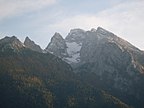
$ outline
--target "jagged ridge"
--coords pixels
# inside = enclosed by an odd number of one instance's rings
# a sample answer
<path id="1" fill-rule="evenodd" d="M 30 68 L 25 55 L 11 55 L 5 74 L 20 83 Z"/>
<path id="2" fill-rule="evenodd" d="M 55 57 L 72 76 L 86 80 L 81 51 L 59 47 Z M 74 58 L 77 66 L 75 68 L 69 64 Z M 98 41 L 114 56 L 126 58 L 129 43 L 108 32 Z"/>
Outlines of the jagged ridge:
<path id="1" fill-rule="evenodd" d="M 26 37 L 24 43 L 24 45 L 28 48 L 29 48 L 34 51 L 36 51 L 42 53 L 43 51 L 40 47 L 39 45 L 35 44 L 35 42 L 30 39 L 28 38 L 30 37 Z"/>

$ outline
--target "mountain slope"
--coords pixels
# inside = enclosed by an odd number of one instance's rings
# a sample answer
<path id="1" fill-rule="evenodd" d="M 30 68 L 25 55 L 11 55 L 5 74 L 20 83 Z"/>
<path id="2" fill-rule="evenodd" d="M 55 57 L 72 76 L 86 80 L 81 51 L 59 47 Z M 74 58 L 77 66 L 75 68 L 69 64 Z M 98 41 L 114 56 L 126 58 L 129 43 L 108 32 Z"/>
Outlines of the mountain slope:
<path id="1" fill-rule="evenodd" d="M 96 89 L 78 80 L 76 74 L 72 72 L 71 66 L 64 62 L 59 58 L 53 55 L 48 53 L 46 54 L 33 51 L 24 46 L 17 38 L 13 39 L 13 38 L 5 38 L 0 41 L 0 97 L 0 107 L 3 108 L 66 108 L 89 108 L 87 107 L 93 108 L 98 107 L 103 108 L 101 107 L 113 108 L 117 107 L 118 108 L 130 108 L 126 104 L 109 94 L 101 90 Z"/>
<path id="2" fill-rule="evenodd" d="M 144 83 L 144 75 L 143 60 L 139 58 L 144 58 L 144 52 L 135 47 L 126 41 L 118 37 L 112 33 L 105 30 L 101 28 L 99 28 L 95 31 L 88 31 L 87 34 L 85 41 L 82 46 L 80 53 L 81 58 L 81 62 L 79 67 L 76 70 L 85 81 L 85 78 L 89 79 L 85 82 L 88 82 L 94 86 L 98 87 L 105 90 L 115 96 L 121 99 L 128 104 L 139 108 L 143 108 L 144 104 L 143 100 L 144 92 L 143 94 L 144 87 L 142 86 Z"/>
<path id="3" fill-rule="evenodd" d="M 68 47 L 64 49 L 68 52 L 68 57 L 61 57 L 59 54 L 58 56 L 71 65 L 76 73 L 78 74 L 82 81 L 91 85 L 94 87 L 102 89 L 115 96 L 119 98 L 128 104 L 136 107 L 137 108 L 143 108 L 144 106 L 144 97 L 144 87 L 142 86 L 144 83 L 144 52 L 140 50 L 128 42 L 118 37 L 114 34 L 100 27 L 96 28 L 98 29 L 93 29 L 89 31 L 84 31 L 80 29 L 75 29 L 71 30 L 67 37 L 65 38 L 63 42 L 65 42 L 67 46 Z"/>

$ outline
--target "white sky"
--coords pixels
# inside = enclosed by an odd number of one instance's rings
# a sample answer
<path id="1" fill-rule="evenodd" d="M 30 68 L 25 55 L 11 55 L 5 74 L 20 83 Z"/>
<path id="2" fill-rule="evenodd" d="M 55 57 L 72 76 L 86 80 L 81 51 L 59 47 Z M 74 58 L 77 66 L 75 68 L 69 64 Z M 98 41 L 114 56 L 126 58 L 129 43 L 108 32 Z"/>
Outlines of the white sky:
<path id="1" fill-rule="evenodd" d="M 26 36 L 28 36 L 43 48 L 45 48 L 49 42 L 51 38 L 55 32 L 59 32 L 64 38 L 72 28 L 80 28 L 85 30 L 89 30 L 92 28 L 96 28 L 100 26 L 112 32 L 118 36 L 130 42 L 134 45 L 143 50 L 144 48 L 144 41 L 143 43 L 144 37 L 144 0 L 86 0 L 88 1 L 80 0 L 0 0 L 0 38 L 4 38 L 7 34 L 9 36 L 16 35 L 19 39 L 23 41 Z"/>

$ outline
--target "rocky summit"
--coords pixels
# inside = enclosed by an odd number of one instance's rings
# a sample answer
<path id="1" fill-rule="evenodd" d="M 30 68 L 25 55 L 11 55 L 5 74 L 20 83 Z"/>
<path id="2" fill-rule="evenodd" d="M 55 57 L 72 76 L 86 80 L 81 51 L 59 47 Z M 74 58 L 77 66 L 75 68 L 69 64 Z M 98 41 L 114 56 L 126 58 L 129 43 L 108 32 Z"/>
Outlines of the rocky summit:
<path id="1" fill-rule="evenodd" d="M 74 72 L 70 65 L 65 62 L 61 59 L 50 53 L 40 53 L 32 49 L 27 47 L 20 42 L 16 37 L 6 37 L 0 40 L 0 108 L 73 108 L 96 108 L 96 107 L 100 108 L 104 107 L 111 108 L 129 108 L 131 107 L 119 99 L 104 91 L 90 86 L 89 84 L 82 82 Z"/>
<path id="2" fill-rule="evenodd" d="M 72 29 L 68 34 L 65 39 L 60 34 L 56 32 L 51 39 L 51 40 L 47 47 L 43 51 L 38 44 L 26 37 L 24 44 L 20 41 L 15 36 L 11 37 L 6 37 L 0 40 L 0 100 L 0 108 L 17 108 L 15 107 L 23 108 L 33 108 L 31 107 L 40 108 L 106 108 L 144 108 L 144 52 L 125 40 L 117 36 L 113 33 L 102 28 L 101 26 L 96 29 L 92 29 L 87 31 L 80 29 Z"/>
<path id="3" fill-rule="evenodd" d="M 100 27 L 96 28 L 98 29 L 92 29 L 89 31 L 85 31 L 81 29 L 72 29 L 65 39 L 58 33 L 54 33 L 56 34 L 52 37 L 51 41 L 45 50 L 46 51 L 52 53 L 57 56 L 61 58 L 65 61 L 70 64 L 82 64 L 86 62 L 89 62 L 89 59 L 94 61 L 96 59 L 92 59 L 94 54 L 96 58 L 96 50 L 100 53 L 100 47 L 103 45 L 110 44 L 114 44 L 122 51 L 120 52 L 128 51 L 131 56 L 133 59 L 133 63 L 135 63 L 135 65 L 137 65 L 136 62 L 134 62 L 135 59 L 138 59 L 136 55 L 144 56 L 143 55 L 143 51 L 140 50 L 128 42 L 122 39 L 110 32 Z M 98 55 L 97 55 L 98 58 L 100 56 Z M 143 67 L 141 66 L 140 66 L 141 68 Z M 116 50 L 115 52 L 117 52 Z"/>
<path id="4" fill-rule="evenodd" d="M 26 37 L 24 43 L 24 45 L 28 48 L 29 48 L 34 51 L 41 52 L 42 54 L 43 51 L 40 47 L 39 45 L 35 44 L 34 40 L 33 42 L 29 37 Z"/>
<path id="5" fill-rule="evenodd" d="M 15 51 L 19 51 L 20 49 L 25 47 L 23 43 L 17 39 L 18 38 L 14 36 L 10 37 L 7 36 L 5 37 L 4 38 L 0 40 L 0 47 L 1 51 L 5 52 L 3 51 L 8 51 L 8 49 L 11 50 Z"/>
<path id="6" fill-rule="evenodd" d="M 65 49 L 64 49 L 67 55 L 68 56 L 62 57 L 59 54 L 58 56 L 71 65 L 76 73 L 80 76 L 82 80 L 86 82 L 95 87 L 97 87 L 103 89 L 117 97 L 118 97 L 123 100 L 127 103 L 133 106 L 138 107 L 142 107 L 143 105 L 143 101 L 144 91 L 143 93 L 144 87 L 140 85 L 144 83 L 144 52 L 134 46 L 125 40 L 122 39 L 117 36 L 111 32 L 108 31 L 100 27 L 96 28 L 98 29 L 91 29 L 90 31 L 86 31 L 79 29 L 72 29 L 65 39 L 62 39 L 64 44 L 66 45 Z M 138 102 L 139 104 L 136 103 Z"/>
<path id="7" fill-rule="evenodd" d="M 66 49 L 67 47 L 65 41 L 62 36 L 58 33 L 55 33 L 53 37 L 51 38 L 51 42 L 50 42 L 45 50 L 45 51 L 53 54 L 61 58 L 68 56 Z"/>
<path id="8" fill-rule="evenodd" d="M 63 38 L 59 33 L 57 36 L 58 37 L 60 38 L 56 38 L 56 33 L 54 36 L 53 36 L 50 43 L 45 50 L 48 52 L 53 53 L 55 55 L 56 55 L 61 58 L 65 61 L 70 64 L 72 64 L 80 62 L 80 52 L 82 45 L 82 44 L 85 39 L 85 31 L 80 29 L 72 29 L 66 38 L 64 40 Z M 59 55 L 58 53 L 59 50 Z M 55 40 L 57 41 L 54 41 Z"/>

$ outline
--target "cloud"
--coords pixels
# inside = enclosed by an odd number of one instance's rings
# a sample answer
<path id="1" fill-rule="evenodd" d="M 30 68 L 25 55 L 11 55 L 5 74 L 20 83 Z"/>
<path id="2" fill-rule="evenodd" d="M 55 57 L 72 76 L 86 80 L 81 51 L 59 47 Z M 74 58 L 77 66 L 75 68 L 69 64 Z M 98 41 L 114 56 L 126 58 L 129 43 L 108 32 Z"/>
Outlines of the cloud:
<path id="1" fill-rule="evenodd" d="M 64 34 L 69 32 L 69 30 L 73 28 L 77 28 L 86 29 L 86 30 L 91 28 L 96 27 L 99 25 L 104 25 L 101 23 L 105 23 L 106 22 L 102 22 L 100 18 L 99 20 L 99 18 L 92 15 L 77 15 L 70 18 L 67 18 L 60 22 L 53 24 L 49 25 L 48 28 L 52 30 L 55 29 L 57 30 L 55 31 L 60 31 Z"/>
<path id="2" fill-rule="evenodd" d="M 24 38 L 20 35 L 26 35 L 31 36 L 32 39 L 37 42 L 44 47 L 45 47 L 54 33 L 55 32 L 59 32 L 65 37 L 70 30 L 71 29 L 76 28 L 80 28 L 85 30 L 89 30 L 92 28 L 96 28 L 100 26 L 106 29 L 127 40 L 138 47 L 142 49 L 144 49 L 144 43 L 143 45 L 144 35 L 144 21 L 143 23 L 144 15 L 144 1 L 142 0 L 118 0 L 121 2 L 115 2 L 113 6 L 106 9 L 105 10 L 94 13 L 94 11 L 98 9 L 96 8 L 92 8 L 95 10 L 89 10 L 85 12 L 85 10 L 81 12 L 76 13 L 75 10 L 71 11 L 68 13 L 66 13 L 70 10 L 64 10 L 68 8 L 64 5 L 60 5 L 58 0 L 6 0 L 0 0 L 0 22 L 4 21 L 4 23 L 1 23 L 1 28 L 0 35 L 3 36 L 8 35 L 6 34 L 21 36 L 19 37 Z M 18 16 L 18 20 L 14 19 L 10 20 L 1 20 L 3 19 L 18 15 L 20 15 L 18 14 L 23 15 L 19 17 Z M 31 12 L 30 17 L 25 14 L 25 13 L 29 13 L 27 12 Z M 114 0 L 109 0 L 113 3 Z M 39 11 L 37 14 L 37 10 Z"/>
<path id="3" fill-rule="evenodd" d="M 0 17 L 1 15 L 0 20 L 1 20 L 5 18 L 13 16 L 19 14 L 23 14 L 24 12 L 28 12 L 40 9 L 41 8 L 51 5 L 57 2 L 55 1 L 57 0 L 0 0 Z"/>
<path id="4" fill-rule="evenodd" d="M 119 36 L 129 41 L 133 44 L 142 49 L 144 49 L 144 45 L 142 41 L 143 39 L 144 41 L 144 29 L 143 31 L 144 25 L 144 21 L 143 23 L 144 15 L 144 1 L 142 0 L 132 0 L 134 1 L 129 2 L 131 1 L 124 2 L 113 7 L 109 9 L 103 11 L 96 14 L 85 14 L 68 17 L 59 22 L 52 24 L 48 26 L 49 30 L 54 30 L 63 32 L 61 33 L 65 35 L 66 35 L 71 28 L 81 28 L 87 30 L 87 29 L 96 28 L 99 26 L 103 26 L 102 27 L 115 33 Z"/>

